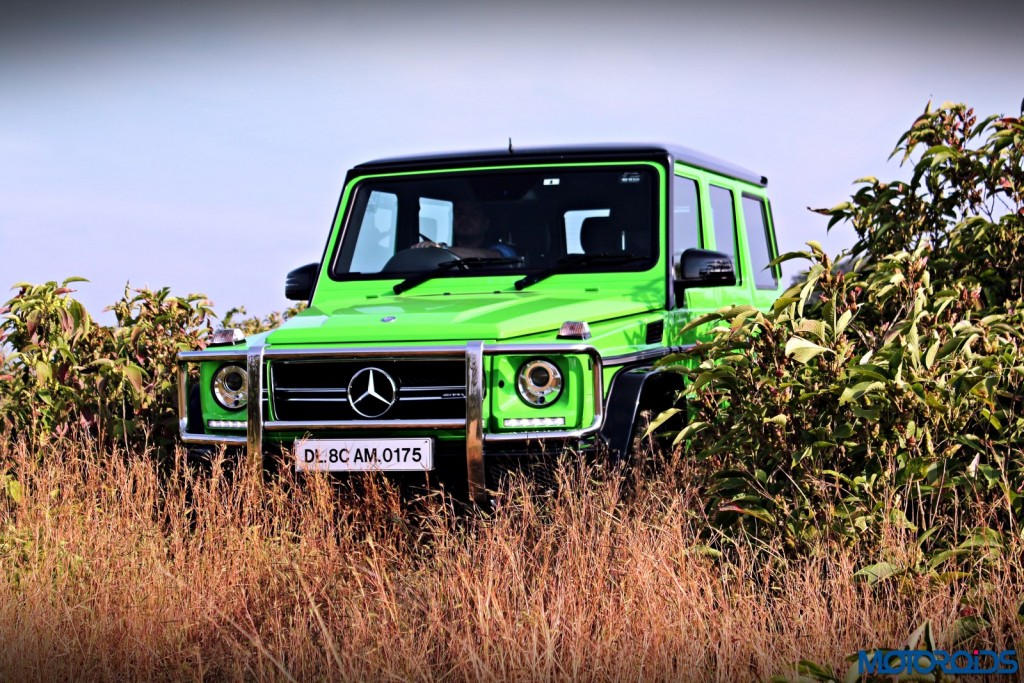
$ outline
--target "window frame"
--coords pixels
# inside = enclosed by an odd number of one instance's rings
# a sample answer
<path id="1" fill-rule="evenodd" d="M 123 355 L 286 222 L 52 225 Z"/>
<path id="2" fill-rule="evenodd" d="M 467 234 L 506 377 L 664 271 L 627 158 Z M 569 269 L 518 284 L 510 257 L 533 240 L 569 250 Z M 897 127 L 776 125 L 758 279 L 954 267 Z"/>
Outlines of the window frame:
<path id="1" fill-rule="evenodd" d="M 743 193 L 742 189 L 738 192 L 735 188 L 715 182 L 709 179 L 707 183 L 708 189 L 707 193 L 709 213 L 708 220 L 711 233 L 714 237 L 715 245 L 715 251 L 722 253 L 718 240 L 718 232 L 716 228 L 712 195 L 713 187 L 730 193 L 732 212 L 732 257 L 735 261 L 734 268 L 737 286 L 744 285 L 743 268 L 743 262 L 741 258 L 741 243 L 739 231 L 740 211 L 742 206 L 737 207 L 737 195 Z"/>
<path id="2" fill-rule="evenodd" d="M 756 194 L 744 191 L 741 195 L 740 207 L 743 212 L 744 227 L 746 231 L 748 252 L 752 252 L 751 235 L 751 226 L 747 224 L 746 213 L 743 207 L 743 200 L 748 199 L 756 201 L 760 206 L 764 232 L 764 238 L 768 253 L 769 264 L 778 257 L 778 250 L 775 242 L 774 227 L 771 218 L 769 204 L 767 198 Z M 764 286 L 757 283 L 757 275 L 754 271 L 753 254 L 747 254 L 750 259 L 754 288 L 763 291 L 773 291 L 778 289 L 782 279 L 780 266 L 778 264 L 770 265 L 770 271 L 774 275 L 775 282 L 773 286 Z"/>
<path id="3" fill-rule="evenodd" d="M 650 174 L 650 255 L 642 263 L 602 267 L 596 272 L 607 273 L 645 273 L 656 267 L 661 258 L 660 226 L 665 191 L 663 186 L 667 171 L 665 166 L 649 160 L 621 161 L 608 161 L 536 164 L 414 171 L 363 176 L 356 178 L 346 187 L 340 224 L 333 233 L 326 252 L 328 256 L 326 274 L 331 282 L 340 283 L 400 279 L 409 273 L 397 272 L 355 273 L 339 272 L 338 268 L 346 249 L 346 240 L 355 223 L 354 219 L 364 201 L 368 200 L 367 194 L 376 191 L 392 192 L 386 186 L 393 181 L 415 180 L 432 176 L 439 178 L 460 175 L 498 175 L 508 173 L 546 173 L 550 171 L 591 172 L 641 170 Z M 507 275 L 516 276 L 544 270 L 544 266 L 533 266 L 520 270 L 511 271 L 501 268 L 483 268 L 466 271 L 454 269 L 443 274 L 442 278 Z M 403 229 L 402 204 L 403 198 L 400 194 L 398 232 Z M 574 274 L 578 271 L 568 271 L 564 274 Z"/>
<path id="4" fill-rule="evenodd" d="M 668 227 L 669 235 L 666 253 L 669 260 L 670 270 L 674 270 L 676 264 L 674 260 L 676 256 L 676 216 L 675 212 L 677 195 L 676 188 L 676 181 L 681 179 L 692 182 L 695 190 L 695 197 L 697 240 L 696 248 L 705 249 L 706 239 L 704 233 L 704 212 L 702 204 L 703 184 L 699 176 L 682 173 L 677 169 L 672 174 L 671 206 L 667 207 L 670 215 L 670 219 Z"/>

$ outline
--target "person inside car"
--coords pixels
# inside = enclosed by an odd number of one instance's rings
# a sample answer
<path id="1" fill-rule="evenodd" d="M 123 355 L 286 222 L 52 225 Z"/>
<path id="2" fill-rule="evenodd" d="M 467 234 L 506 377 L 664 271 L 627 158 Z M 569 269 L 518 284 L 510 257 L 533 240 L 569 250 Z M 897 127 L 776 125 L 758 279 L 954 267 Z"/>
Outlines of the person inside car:
<path id="1" fill-rule="evenodd" d="M 516 250 L 510 245 L 503 242 L 488 239 L 490 220 L 478 202 L 466 200 L 455 203 L 453 214 L 453 245 L 449 246 L 426 239 L 413 245 L 413 248 L 432 247 L 445 248 L 461 258 L 519 258 Z"/>

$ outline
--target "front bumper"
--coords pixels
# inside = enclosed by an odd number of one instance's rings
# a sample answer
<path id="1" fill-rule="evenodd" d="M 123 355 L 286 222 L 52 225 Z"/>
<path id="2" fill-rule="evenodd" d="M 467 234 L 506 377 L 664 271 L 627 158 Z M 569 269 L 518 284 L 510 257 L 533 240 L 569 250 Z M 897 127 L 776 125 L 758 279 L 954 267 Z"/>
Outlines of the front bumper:
<path id="1" fill-rule="evenodd" d="M 254 345 L 242 350 L 222 349 L 178 353 L 179 381 L 178 385 L 179 425 L 182 441 L 189 444 L 219 444 L 245 446 L 250 457 L 262 457 L 264 434 L 268 432 L 301 432 L 314 434 L 322 431 L 384 429 L 401 431 L 442 429 L 465 430 L 467 474 L 471 498 L 480 502 L 485 501 L 485 443 L 576 439 L 593 435 L 601 428 L 604 418 L 603 391 L 603 367 L 600 355 L 594 347 L 584 344 L 505 344 L 490 346 L 481 341 L 471 341 L 464 345 L 413 347 L 400 349 L 368 347 L 361 348 L 341 347 L 300 349 Z M 263 412 L 267 362 L 276 359 L 365 359 L 445 358 L 466 360 L 466 419 L 388 420 L 333 420 L 299 421 L 265 420 Z M 587 355 L 592 363 L 593 419 L 589 425 L 573 430 L 524 431 L 495 434 L 485 432 L 483 414 L 485 394 L 484 381 L 484 355 L 565 354 Z M 189 382 L 188 363 L 209 362 L 244 362 L 248 376 L 247 419 L 246 435 L 216 435 L 189 432 Z"/>

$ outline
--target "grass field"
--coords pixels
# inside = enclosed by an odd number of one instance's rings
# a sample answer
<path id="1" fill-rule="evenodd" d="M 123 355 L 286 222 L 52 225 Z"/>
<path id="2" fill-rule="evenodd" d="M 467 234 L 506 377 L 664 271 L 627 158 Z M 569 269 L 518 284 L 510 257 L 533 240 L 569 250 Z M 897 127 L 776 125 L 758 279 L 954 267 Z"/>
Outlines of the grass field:
<path id="1" fill-rule="evenodd" d="M 931 619 L 940 647 L 951 641 L 950 626 L 979 596 L 968 594 L 967 580 L 942 583 L 914 574 L 870 587 L 852 577 L 858 567 L 876 560 L 833 545 L 794 560 L 752 541 L 716 557 L 698 536 L 706 528 L 695 493 L 687 488 L 685 467 L 673 466 L 656 480 L 625 488 L 621 478 L 582 467 L 568 467 L 558 494 L 512 482 L 493 514 L 450 509 L 438 497 L 404 498 L 373 476 L 358 491 L 315 475 L 298 483 L 287 473 L 268 481 L 252 468 L 241 467 L 232 481 L 175 467 L 163 472 L 146 454 L 101 453 L 82 440 L 34 451 L 20 445 L 0 444 L 0 461 L 7 483 L 0 497 L 0 680 L 535 680 L 760 680 L 793 673 L 792 663 L 804 658 L 846 669 L 844 658 L 862 648 L 898 647 L 918 624 Z M 999 649 L 1024 637 L 1016 611 L 1022 591 L 1020 547 L 977 569 L 991 624 L 977 642 Z M 913 552 L 894 529 L 879 557 L 910 560 Z"/>

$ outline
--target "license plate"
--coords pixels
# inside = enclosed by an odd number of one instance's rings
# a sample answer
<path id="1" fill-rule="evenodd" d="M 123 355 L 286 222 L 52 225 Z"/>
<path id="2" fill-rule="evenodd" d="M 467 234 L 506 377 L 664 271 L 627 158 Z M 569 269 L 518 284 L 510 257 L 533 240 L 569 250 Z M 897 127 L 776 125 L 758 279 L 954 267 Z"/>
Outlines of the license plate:
<path id="1" fill-rule="evenodd" d="M 368 439 L 296 440 L 293 448 L 296 470 L 309 471 L 424 471 L 433 469 L 432 439 L 427 438 L 386 438 L 382 439 Z"/>

